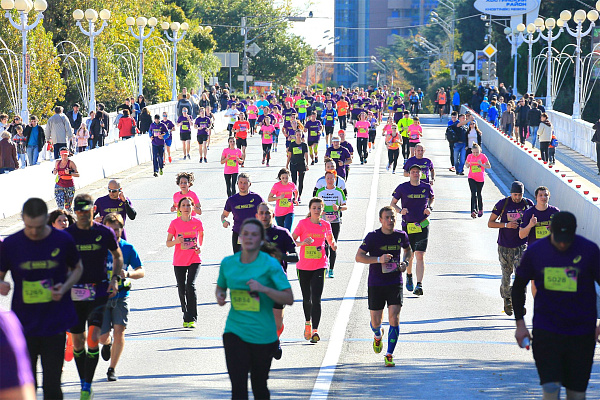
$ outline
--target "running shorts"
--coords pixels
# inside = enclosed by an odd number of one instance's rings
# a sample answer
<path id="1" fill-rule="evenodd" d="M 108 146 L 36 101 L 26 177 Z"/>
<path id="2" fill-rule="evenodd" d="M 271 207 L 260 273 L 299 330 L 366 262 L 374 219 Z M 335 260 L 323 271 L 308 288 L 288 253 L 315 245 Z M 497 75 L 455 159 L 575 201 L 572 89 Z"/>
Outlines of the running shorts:
<path id="1" fill-rule="evenodd" d="M 101 332 L 103 334 L 107 333 L 116 325 L 121 325 L 126 327 L 128 322 L 128 316 L 129 312 L 128 301 L 129 297 L 124 297 L 120 298 L 114 298 L 108 299 L 105 310 L 104 315 Z"/>
<path id="2" fill-rule="evenodd" d="M 180 132 L 180 140 L 182 141 L 186 141 L 191 140 L 191 132 Z"/>
<path id="3" fill-rule="evenodd" d="M 412 234 L 408 234 L 411 247 L 413 252 L 417 251 L 421 251 L 425 252 L 427 248 L 428 242 L 428 236 L 429 226 L 422 228 L 422 232 Z"/>
<path id="4" fill-rule="evenodd" d="M 89 326 L 94 326 L 101 327 L 103 322 L 103 316 L 108 297 L 101 297 L 91 301 L 75 301 L 73 302 L 78 319 L 79 320 L 77 324 L 69 330 L 73 334 L 77 334 L 84 333 L 86 329 L 86 321 Z"/>
<path id="5" fill-rule="evenodd" d="M 393 305 L 403 305 L 403 287 L 402 283 L 383 286 L 368 286 L 368 306 L 369 310 L 383 310 L 387 304 L 388 306 Z"/>
<path id="6" fill-rule="evenodd" d="M 197 135 L 197 140 L 199 144 L 203 144 L 203 143 L 208 141 L 208 134 L 201 134 Z"/>
<path id="7" fill-rule="evenodd" d="M 236 138 L 236 147 L 239 149 L 241 149 L 242 146 L 247 147 L 247 140 L 245 137 L 244 139 L 240 138 Z"/>

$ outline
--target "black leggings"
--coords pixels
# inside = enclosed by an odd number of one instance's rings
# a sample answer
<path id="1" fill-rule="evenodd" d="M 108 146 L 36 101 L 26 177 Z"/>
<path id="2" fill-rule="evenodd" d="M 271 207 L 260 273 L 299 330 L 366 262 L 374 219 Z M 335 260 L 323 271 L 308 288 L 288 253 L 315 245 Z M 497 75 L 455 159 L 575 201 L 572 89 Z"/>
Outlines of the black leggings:
<path id="1" fill-rule="evenodd" d="M 44 399 L 63 399 L 63 394 L 61 388 L 61 379 L 65 349 L 66 334 L 64 332 L 51 336 L 27 336 L 26 341 L 29 354 L 36 387 L 37 389 L 37 361 L 39 356 L 41 359 L 43 374 L 43 389 Z"/>
<path id="2" fill-rule="evenodd" d="M 302 270 L 298 269 L 297 273 L 301 289 L 303 300 L 303 308 L 305 316 L 305 321 L 312 321 L 312 329 L 318 329 L 321 317 L 321 298 L 324 286 L 324 276 L 325 268 L 314 270 Z"/>
<path id="3" fill-rule="evenodd" d="M 290 164 L 290 170 L 292 181 L 296 186 L 297 184 L 299 196 L 302 196 L 304 177 L 305 177 L 306 165 Z"/>
<path id="4" fill-rule="evenodd" d="M 367 159 L 368 155 L 367 146 L 368 142 L 368 138 L 361 137 L 357 137 L 357 149 L 359 156 L 361 162 L 362 162 Z"/>
<path id="5" fill-rule="evenodd" d="M 231 383 L 232 389 L 231 399 L 248 399 L 248 373 L 250 373 L 250 378 L 252 386 L 252 391 L 255 399 L 270 399 L 270 393 L 267 386 L 268 378 L 274 351 L 277 349 L 277 342 L 266 344 L 256 344 L 245 342 L 238 336 L 233 333 L 223 333 L 223 341 L 227 368 Z"/>
<path id="6" fill-rule="evenodd" d="M 232 244 L 233 252 L 236 253 L 240 251 L 241 250 L 241 246 L 238 242 L 239 238 L 239 234 L 237 232 L 233 231 L 232 232 Z"/>
<path id="7" fill-rule="evenodd" d="M 452 167 L 456 166 L 455 165 L 454 152 L 454 142 L 451 142 L 449 141 L 450 157 Z"/>
<path id="8" fill-rule="evenodd" d="M 482 189 L 485 182 L 478 182 L 471 178 L 468 178 L 469 185 L 471 193 L 471 212 L 483 211 Z"/>
<path id="9" fill-rule="evenodd" d="M 337 252 L 331 249 L 327 241 L 325 244 L 326 253 L 329 259 L 329 267 L 332 271 L 334 268 L 335 262 L 336 260 Z M 339 234 L 341 225 L 342 224 L 338 222 L 334 222 L 330 224 L 334 238 L 337 241 Z"/>
<path id="10" fill-rule="evenodd" d="M 255 131 L 256 119 L 250 119 L 249 122 L 251 135 L 254 135 Z"/>
<path id="11" fill-rule="evenodd" d="M 343 116 L 338 116 L 338 120 L 340 125 L 340 129 L 342 130 L 346 130 L 347 126 L 347 116 L 345 115 Z"/>
<path id="12" fill-rule="evenodd" d="M 407 160 L 410 156 L 409 138 L 407 137 L 403 137 L 402 145 L 402 149 L 403 159 Z"/>
<path id="13" fill-rule="evenodd" d="M 199 271 L 199 263 L 194 263 L 188 266 L 174 266 L 174 270 L 178 289 L 179 297 L 184 318 L 184 322 L 195 322 L 197 319 L 197 298 L 196 294 L 195 281 Z"/>
<path id="14" fill-rule="evenodd" d="M 549 161 L 549 148 L 550 142 L 544 142 L 540 141 L 540 148 L 542 161 Z"/>
<path id="15" fill-rule="evenodd" d="M 236 185 L 238 173 L 234 173 L 232 174 L 224 174 L 225 179 L 227 188 L 227 193 L 228 197 L 230 197 L 235 194 L 236 194 Z"/>
<path id="16" fill-rule="evenodd" d="M 388 149 L 388 163 L 391 167 L 392 166 L 394 172 L 396 170 L 398 158 L 399 157 L 400 149 Z"/>
<path id="17" fill-rule="evenodd" d="M 266 158 L 266 162 L 269 163 L 270 159 L 270 155 L 272 144 L 264 144 L 263 142 L 262 146 L 263 150 L 263 162 Z"/>

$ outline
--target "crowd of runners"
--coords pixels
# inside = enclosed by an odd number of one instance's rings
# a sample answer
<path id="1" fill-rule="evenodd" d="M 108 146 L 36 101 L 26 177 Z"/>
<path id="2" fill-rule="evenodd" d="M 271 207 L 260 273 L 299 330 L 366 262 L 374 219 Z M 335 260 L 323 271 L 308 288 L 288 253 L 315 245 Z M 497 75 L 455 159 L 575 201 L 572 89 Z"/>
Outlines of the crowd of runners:
<path id="1" fill-rule="evenodd" d="M 281 336 L 284 331 L 284 307 L 295 301 L 287 275 L 288 262 L 296 265 L 304 316 L 304 339 L 314 344 L 320 342 L 321 300 L 326 278 L 333 279 L 344 210 L 354 206 L 346 185 L 353 164 L 367 164 L 379 135 L 387 150 L 386 169 L 395 175 L 398 164 L 407 180 L 396 187 L 388 204 L 378 211 L 380 227 L 367 235 L 358 248 L 350 249 L 359 263 L 369 264 L 368 296 L 374 353 L 383 352 L 383 313 L 387 305 L 389 326 L 383 366 L 395 367 L 393 355 L 399 336 L 399 318 L 405 290 L 417 296 L 424 296 L 425 261 L 430 229 L 430 215 L 434 212 L 436 172 L 421 140 L 425 133 L 419 119 L 421 91 L 392 92 L 385 88 L 362 90 L 295 91 L 290 89 L 246 99 L 231 98 L 227 105 L 229 139 L 219 158 L 226 185 L 220 224 L 231 231 L 232 254 L 221 261 L 215 293 L 217 305 L 231 304 L 222 339 L 233 398 L 247 398 L 250 373 L 254 398 L 270 398 L 267 382 L 272 360 L 282 358 Z M 116 367 L 123 351 L 129 310 L 128 299 L 132 280 L 143 278 L 146 272 L 136 248 L 127 241 L 125 226 L 138 215 L 119 181 L 108 182 L 108 194 L 95 200 L 85 193 L 75 196 L 72 207 L 49 213 L 45 202 L 35 197 L 25 202 L 22 213 L 24 229 L 5 239 L 0 250 L 0 294 L 7 295 L 12 290 L 12 308 L 23 328 L 25 342 L 15 344 L 14 370 L 24 371 L 14 380 L 25 393 L 33 393 L 38 356 L 42 362 L 44 399 L 62 399 L 61 374 L 64 360 L 74 359 L 81 382 L 81 400 L 93 397 L 92 384 L 100 356 L 111 363 L 106 374 L 108 381 L 117 381 Z M 535 191 L 536 203 L 523 198 L 524 188 L 520 182 L 513 182 L 510 196 L 496 202 L 487 225 L 499 229 L 498 250 L 502 271 L 501 292 L 505 314 L 517 317 L 517 341 L 525 347 L 531 339 L 544 393 L 554 396 L 564 384 L 573 399 L 584 398 L 591 369 L 596 332 L 594 280 L 600 280 L 600 263 L 597 246 L 576 234 L 574 216 L 549 205 L 550 191 L 542 186 Z M 192 189 L 196 174 L 182 171 L 174 179 L 178 188 L 169 207 L 177 215 L 166 228 L 166 246 L 173 249 L 173 267 L 182 313 L 182 327 L 194 330 L 198 317 L 195 281 L 200 270 L 205 229 L 216 229 L 203 224 L 201 200 Z M 457 175 L 467 175 L 471 194 L 471 218 L 483 217 L 482 186 L 490 163 L 480 147 L 473 115 L 452 112 L 446 135 L 452 137 L 451 155 Z M 200 163 L 208 163 L 210 138 L 214 125 L 210 110 L 200 108 L 194 120 L 184 105 L 174 123 L 165 114 L 155 116 L 148 132 L 152 139 L 154 176 L 164 173 L 166 137 L 178 131 L 183 145 L 183 159 L 190 159 L 191 133 L 196 131 Z M 243 170 L 250 165 L 268 168 L 278 178 L 269 191 L 261 194 L 251 191 L 252 176 Z M 523 322 L 525 287 L 530 280 L 535 298 L 535 313 L 543 323 L 534 321 L 533 341 Z M 305 193 L 305 175 L 309 168 L 324 168 L 323 175 Z M 14 331 L 17 322 L 3 315 L 0 330 Z M 296 207 L 306 202 L 309 214 L 295 222 Z M 274 165 L 271 152 L 286 152 L 283 165 Z M 261 156 L 252 159 L 247 146 L 261 146 Z M 552 344 L 565 343 L 557 357 Z M 4 279 L 10 270 L 14 286 Z M 557 299 L 564 303 L 558 308 L 552 306 Z M 511 275 L 516 271 L 515 283 L 511 288 Z M 346 139 L 354 133 L 355 145 Z M 559 323 L 549 313 L 559 313 Z M 24 363 L 18 356 L 28 353 Z"/>

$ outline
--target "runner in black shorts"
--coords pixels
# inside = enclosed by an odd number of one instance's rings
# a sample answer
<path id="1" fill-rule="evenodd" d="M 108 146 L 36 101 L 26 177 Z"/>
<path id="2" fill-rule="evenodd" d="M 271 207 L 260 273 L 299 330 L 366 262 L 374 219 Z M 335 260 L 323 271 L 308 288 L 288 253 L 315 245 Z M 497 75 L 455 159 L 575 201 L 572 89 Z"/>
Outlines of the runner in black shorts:
<path id="1" fill-rule="evenodd" d="M 550 236 L 536 241 L 527 248 L 515 273 L 515 278 L 512 289 L 512 299 L 516 323 L 515 338 L 521 347 L 529 348 L 529 344 L 532 339 L 523 319 L 525 313 L 526 287 L 530 280 L 535 280 L 537 292 L 534 298 L 533 335 L 533 354 L 543 392 L 543 400 L 559 399 L 561 386 L 566 387 L 567 399 L 573 400 L 585 399 L 593 362 L 595 347 L 600 331 L 597 326 L 597 315 L 595 282 L 600 282 L 600 250 L 596 244 L 576 234 L 576 217 L 567 211 L 553 214 L 550 225 Z"/>
<path id="2" fill-rule="evenodd" d="M 371 328 L 374 333 L 373 350 L 379 354 L 383 349 L 382 338 L 384 333 L 382 327 L 383 310 L 387 302 L 390 328 L 388 335 L 388 348 L 384 360 L 385 366 L 394 367 L 393 354 L 399 335 L 399 316 L 403 302 L 402 275 L 407 266 L 412 253 L 409 243 L 408 235 L 403 231 L 394 229 L 396 221 L 396 211 L 390 206 L 385 206 L 379 212 L 379 217 L 381 228 L 369 233 L 365 238 L 358 250 L 355 258 L 356 262 L 369 264 L 368 289 L 368 302 L 371 318 Z M 401 260 L 402 249 L 404 253 Z"/>
<path id="3" fill-rule="evenodd" d="M 416 263 L 417 284 L 413 292 L 412 265 L 412 258 L 408 261 L 406 289 L 412 292 L 416 295 L 423 295 L 422 282 L 424 275 L 424 256 L 427 248 L 428 236 L 429 216 L 433 210 L 434 196 L 431 184 L 420 181 L 421 171 L 421 167 L 417 165 L 413 165 L 409 171 L 410 181 L 399 185 L 394 191 L 391 206 L 402 215 L 403 221 L 402 227 L 408 234 L 412 249 L 417 260 Z M 397 206 L 398 201 L 401 201 L 402 208 Z"/>
<path id="4" fill-rule="evenodd" d="M 278 226 L 273 223 L 274 210 L 272 205 L 266 202 L 261 202 L 257 209 L 256 218 L 262 223 L 265 228 L 266 237 L 266 241 L 273 244 L 282 254 L 281 264 L 284 271 L 287 275 L 287 262 L 298 262 L 298 256 L 296 252 L 296 245 L 290 233 L 286 228 Z M 283 315 L 284 304 L 273 303 L 273 310 L 277 329 L 278 339 L 284 330 Z M 280 359 L 282 354 L 281 346 L 279 342 L 278 350 L 274 354 L 275 359 Z"/>
<path id="5" fill-rule="evenodd" d="M 118 245 L 114 231 L 94 221 L 93 217 L 95 210 L 94 202 L 89 194 L 79 194 L 74 201 L 74 210 L 77 217 L 77 222 L 66 230 L 74 239 L 80 254 L 84 270 L 82 276 L 71 292 L 79 322 L 70 329 L 73 338 L 74 358 L 82 384 L 81 399 L 88 399 L 92 397 L 91 385 L 98 362 L 100 333 L 102 325 L 104 310 L 109 297 L 113 297 L 117 295 L 123 261 L 122 253 Z M 113 258 L 113 275 L 111 280 L 107 281 L 107 255 L 110 250 Z M 85 349 L 86 337 L 85 333 L 86 321 L 88 326 L 87 339 L 87 354 Z"/>

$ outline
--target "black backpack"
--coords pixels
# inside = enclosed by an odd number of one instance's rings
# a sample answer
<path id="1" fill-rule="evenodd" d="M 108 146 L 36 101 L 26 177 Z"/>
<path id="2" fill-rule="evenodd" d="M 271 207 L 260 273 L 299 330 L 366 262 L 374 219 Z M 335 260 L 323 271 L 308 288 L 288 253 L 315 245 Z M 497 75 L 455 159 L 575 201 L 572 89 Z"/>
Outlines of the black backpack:
<path id="1" fill-rule="evenodd" d="M 450 125 L 452 126 L 448 126 L 445 133 L 446 139 L 450 142 L 456 142 L 457 140 L 457 136 L 456 132 L 453 128 L 454 125 Z"/>

